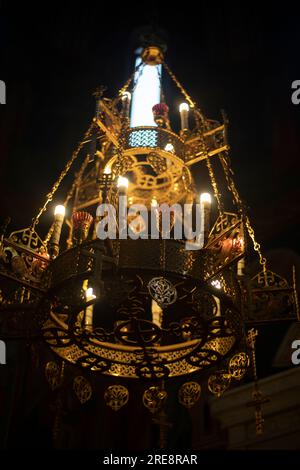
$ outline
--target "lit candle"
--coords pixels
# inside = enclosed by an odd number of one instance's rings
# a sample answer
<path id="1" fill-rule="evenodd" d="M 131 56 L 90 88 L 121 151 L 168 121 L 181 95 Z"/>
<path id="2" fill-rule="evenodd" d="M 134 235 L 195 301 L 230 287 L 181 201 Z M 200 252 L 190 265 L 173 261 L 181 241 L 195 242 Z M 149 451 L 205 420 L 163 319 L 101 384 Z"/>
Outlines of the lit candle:
<path id="1" fill-rule="evenodd" d="M 200 196 L 200 200 L 201 220 L 201 231 L 203 235 L 203 240 L 205 244 L 207 242 L 210 226 L 210 222 L 211 200 L 211 195 L 208 193 L 202 193 Z"/>
<path id="2" fill-rule="evenodd" d="M 125 195 L 127 191 L 129 184 L 128 178 L 121 176 L 118 177 L 117 186 L 121 195 Z"/>
<path id="3" fill-rule="evenodd" d="M 189 126 L 188 125 L 189 106 L 186 102 L 180 104 L 179 108 L 181 120 L 181 129 L 182 131 L 187 130 Z"/>
<path id="4" fill-rule="evenodd" d="M 85 314 L 85 327 L 86 329 L 91 331 L 93 327 L 93 305 L 91 304 L 86 307 Z M 86 294 L 85 292 L 87 302 L 88 302 L 96 298 L 96 297 L 93 293 L 93 287 L 92 289 L 91 287 L 86 290 Z"/>
<path id="5" fill-rule="evenodd" d="M 53 259 L 57 257 L 59 253 L 59 244 L 61 233 L 62 225 L 64 220 L 65 212 L 65 207 L 62 205 L 58 205 L 55 207 L 54 216 L 54 223 L 53 232 L 51 238 L 49 250 L 51 258 Z"/>

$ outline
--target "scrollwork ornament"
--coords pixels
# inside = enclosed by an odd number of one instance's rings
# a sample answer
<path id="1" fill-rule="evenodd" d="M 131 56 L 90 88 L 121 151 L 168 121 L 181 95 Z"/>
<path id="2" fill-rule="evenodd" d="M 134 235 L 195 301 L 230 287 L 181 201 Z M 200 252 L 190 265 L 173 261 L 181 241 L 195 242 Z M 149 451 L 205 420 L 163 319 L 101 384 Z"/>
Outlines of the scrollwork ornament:
<path id="1" fill-rule="evenodd" d="M 196 382 L 190 381 L 192 382 L 187 382 L 181 385 L 181 386 L 178 393 L 178 397 L 179 403 L 186 407 L 186 408 L 190 408 L 199 400 L 201 393 L 201 386 Z"/>
<path id="2" fill-rule="evenodd" d="M 129 392 L 127 388 L 123 386 L 119 385 L 112 385 L 107 388 L 104 394 L 104 398 L 107 406 L 109 406 L 112 410 L 117 411 L 125 405 L 126 405 L 129 399 Z"/>
<path id="3" fill-rule="evenodd" d="M 237 380 L 241 380 L 244 376 L 250 364 L 250 359 L 248 355 L 244 352 L 239 352 L 232 357 L 229 362 L 229 367 L 228 369 L 231 376 L 232 377 Z"/>
<path id="4" fill-rule="evenodd" d="M 92 394 L 92 388 L 90 384 L 86 378 L 82 376 L 78 376 L 74 378 L 73 383 L 73 389 L 77 397 L 81 404 L 85 403 L 91 398 Z"/>
<path id="5" fill-rule="evenodd" d="M 61 369 L 57 363 L 53 361 L 49 361 L 46 365 L 45 370 L 45 375 L 50 387 L 53 391 L 60 387 L 61 383 L 62 385 L 63 377 L 62 371 Z"/>
<path id="6" fill-rule="evenodd" d="M 157 303 L 161 308 L 167 307 L 171 305 L 176 302 L 177 298 L 177 291 L 174 285 L 170 281 L 163 277 L 155 277 L 150 280 L 148 284 L 148 289 L 151 296 Z"/>
<path id="7" fill-rule="evenodd" d="M 167 397 L 167 392 L 159 387 L 155 386 L 153 386 L 144 391 L 143 398 L 143 403 L 146 408 L 152 413 L 156 413 L 161 410 L 165 401 Z"/>
<path id="8" fill-rule="evenodd" d="M 208 388 L 210 392 L 218 397 L 219 397 L 229 388 L 231 380 L 231 377 L 229 373 L 225 370 L 220 370 L 210 376 L 208 380 Z"/>

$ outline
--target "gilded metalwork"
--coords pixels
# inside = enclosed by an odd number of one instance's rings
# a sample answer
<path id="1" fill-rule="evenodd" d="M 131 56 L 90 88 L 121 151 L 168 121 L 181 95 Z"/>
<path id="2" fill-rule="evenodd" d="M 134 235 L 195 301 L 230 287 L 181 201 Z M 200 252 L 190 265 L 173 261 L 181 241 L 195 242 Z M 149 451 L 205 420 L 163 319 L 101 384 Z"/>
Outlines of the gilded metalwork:
<path id="1" fill-rule="evenodd" d="M 157 303 L 161 308 L 167 307 L 173 304 L 177 299 L 177 293 L 176 289 L 170 281 L 162 277 L 157 277 L 151 279 L 148 284 L 148 289 L 151 296 Z"/>
<path id="2" fill-rule="evenodd" d="M 231 380 L 231 376 L 228 372 L 224 370 L 220 370 L 210 376 L 208 380 L 208 388 L 210 392 L 218 397 L 219 397 L 229 388 Z"/>
<path id="3" fill-rule="evenodd" d="M 249 349 L 250 349 L 252 370 L 254 382 L 252 396 L 252 400 L 246 406 L 253 406 L 255 410 L 254 412 L 255 414 L 256 434 L 259 435 L 263 434 L 263 427 L 264 421 L 262 413 L 262 405 L 270 401 L 270 397 L 264 397 L 260 389 L 259 388 L 257 372 L 256 357 L 255 347 L 256 339 L 258 335 L 258 330 L 253 328 L 248 331 L 247 336 L 247 344 Z"/>
<path id="4" fill-rule="evenodd" d="M 143 397 L 143 403 L 146 408 L 152 413 L 156 413 L 161 410 L 167 397 L 167 392 L 163 389 L 160 387 L 156 386 L 152 386 L 144 392 Z"/>
<path id="5" fill-rule="evenodd" d="M 51 361 L 46 364 L 45 369 L 45 375 L 48 382 L 52 390 L 55 390 L 61 386 L 63 381 L 63 370 L 56 362 L 52 361 Z"/>
<path id="6" fill-rule="evenodd" d="M 256 321 L 263 321 L 272 319 L 293 318 L 295 314 L 294 309 L 297 313 L 297 305 L 295 301 L 295 297 L 293 288 L 288 283 L 285 278 L 269 270 L 265 269 L 252 278 L 250 282 L 251 290 L 251 298 L 252 308 L 248 314 L 250 319 L 256 319 Z"/>
<path id="7" fill-rule="evenodd" d="M 119 385 L 112 385 L 114 386 L 109 386 L 106 390 L 104 394 L 104 398 L 106 403 L 112 410 L 117 411 L 127 404 L 127 403 L 129 399 L 129 393 L 127 388 L 123 386 Z"/>
<path id="8" fill-rule="evenodd" d="M 244 376 L 248 369 L 250 364 L 250 359 L 248 355 L 244 352 L 241 352 L 236 354 L 231 358 L 229 362 L 229 366 L 228 370 L 231 376 L 232 377 L 237 380 L 241 380 Z"/>
<path id="9" fill-rule="evenodd" d="M 178 393 L 178 397 L 179 403 L 186 407 L 186 408 L 190 408 L 195 405 L 196 402 L 200 399 L 201 391 L 201 386 L 196 382 L 187 382 L 183 384 L 182 384 L 180 388 Z"/>
<path id="10" fill-rule="evenodd" d="M 95 116 L 85 135 L 50 191 L 29 228 L 16 231 L 6 238 L 6 226 L 0 232 L 1 321 L 5 331 L 25 330 L 28 341 L 41 335 L 46 345 L 67 364 L 79 366 L 83 372 L 73 380 L 73 389 L 81 404 L 89 400 L 93 389 L 85 377 L 85 372 L 158 383 L 177 377 L 193 374 L 200 380 L 208 373 L 208 389 L 219 397 L 230 385 L 232 379 L 241 380 L 249 365 L 248 352 L 251 358 L 255 383 L 253 399 L 259 430 L 262 420 L 260 407 L 263 400 L 257 386 L 256 358 L 254 352 L 255 331 L 250 332 L 246 348 L 245 319 L 248 323 L 278 319 L 295 319 L 299 312 L 295 275 L 292 286 L 284 279 L 268 269 L 234 180 L 230 164 L 226 119 L 221 123 L 206 117 L 163 60 L 161 49 L 150 45 L 143 50 L 143 60 L 114 98 L 104 97 L 104 89 L 97 90 Z M 185 238 L 163 240 L 161 209 L 157 208 L 157 225 L 160 239 L 138 239 L 98 240 L 96 230 L 97 218 L 89 231 L 99 202 L 110 202 L 117 210 L 120 193 L 116 183 L 120 175 L 129 179 L 128 205 L 144 204 L 149 212 L 154 205 L 195 203 L 198 198 L 193 177 L 193 166 L 203 164 L 209 176 L 219 212 L 203 248 L 187 250 Z M 178 134 L 168 114 L 168 106 L 164 98 L 152 108 L 157 126 L 130 127 L 129 99 L 146 64 L 162 64 L 188 104 L 186 111 L 191 113 L 190 128 L 185 124 Z M 48 248 L 54 227 L 52 222 L 44 243 L 36 231 L 39 220 L 50 204 L 76 159 L 80 160 L 79 167 L 64 202 L 68 215 L 65 222 L 69 230 L 67 241 L 62 234 L 60 254 L 54 259 L 49 259 Z M 166 415 L 162 407 L 166 397 L 163 387 L 149 386 L 143 396 L 144 405 L 153 413 L 158 413 L 161 429 L 167 428 Z M 249 237 L 258 255 L 262 271 L 249 281 L 237 274 L 237 265 L 245 257 Z M 129 392 L 123 385 L 111 385 L 104 393 L 105 402 L 115 411 L 128 403 Z M 190 407 L 200 397 L 201 387 L 196 381 L 183 384 L 179 392 L 179 401 L 185 406 Z M 227 212 L 224 206 L 226 199 L 213 169 L 218 159 L 231 197 L 238 213 Z M 61 369 L 55 362 L 48 362 L 44 372 L 53 391 L 62 385 L 64 364 Z M 153 300 L 165 311 L 162 319 L 158 320 L 152 305 Z M 89 301 L 85 298 L 87 285 L 93 289 L 93 299 Z M 93 321 L 87 330 L 85 323 L 87 308 Z M 173 227 L 175 216 L 172 211 L 169 224 Z M 166 438 L 162 431 L 161 442 L 165 442 Z"/>
<path id="11" fill-rule="evenodd" d="M 164 59 L 163 51 L 158 47 L 154 46 L 150 46 L 145 48 L 142 52 L 142 53 L 141 57 L 144 63 L 154 66 L 154 65 L 158 65 L 162 63 Z"/>
<path id="12" fill-rule="evenodd" d="M 83 404 L 90 400 L 90 399 L 92 395 L 92 388 L 90 384 L 86 378 L 82 376 L 76 376 L 73 381 L 73 389 L 79 401 Z"/>

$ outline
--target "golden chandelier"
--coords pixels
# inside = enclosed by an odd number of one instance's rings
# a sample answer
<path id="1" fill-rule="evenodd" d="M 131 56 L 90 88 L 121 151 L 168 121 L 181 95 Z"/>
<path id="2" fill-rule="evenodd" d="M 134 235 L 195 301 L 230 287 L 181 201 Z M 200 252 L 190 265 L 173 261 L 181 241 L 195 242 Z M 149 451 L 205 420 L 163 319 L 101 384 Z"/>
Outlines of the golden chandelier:
<path id="1" fill-rule="evenodd" d="M 140 54 L 140 61 L 131 77 L 113 99 L 106 98 L 102 89 L 96 91 L 96 113 L 89 128 L 28 228 L 7 234 L 7 224 L 3 227 L 0 241 L 1 311 L 3 337 L 23 334 L 29 341 L 38 337 L 41 341 L 39 348 L 54 353 L 54 359 L 44 362 L 46 377 L 53 391 L 62 386 L 66 369 L 71 367 L 73 389 L 81 403 L 88 401 L 93 392 L 88 374 L 103 374 L 113 380 L 104 393 L 105 402 L 116 411 L 130 400 L 127 380 L 140 380 L 144 387 L 141 401 L 153 413 L 161 413 L 167 397 L 166 383 L 177 378 L 180 382 L 178 401 L 189 408 L 200 398 L 202 386 L 219 397 L 233 384 L 237 384 L 252 367 L 254 381 L 253 404 L 256 411 L 257 431 L 262 431 L 261 405 L 265 400 L 258 389 L 255 352 L 256 327 L 258 323 L 299 316 L 295 278 L 293 286 L 268 268 L 234 181 L 230 163 L 226 118 L 221 123 L 207 118 L 179 82 L 164 60 L 164 49 L 155 44 L 146 44 Z M 194 177 L 197 171 L 206 171 L 211 183 L 213 197 L 203 193 L 200 199 L 204 227 L 203 244 L 200 249 L 186 249 L 186 240 L 162 236 L 161 226 L 158 239 L 98 239 L 97 227 L 101 219 L 96 210 L 100 203 L 109 203 L 117 209 L 120 195 L 126 195 L 129 206 L 142 203 L 149 211 L 163 204 L 195 204 L 198 199 Z M 134 93 L 146 68 L 161 70 L 171 78 L 185 101 L 180 106 L 180 130 L 176 132 L 177 121 L 169 116 L 169 110 L 162 92 L 159 102 L 152 107 L 153 125 L 132 126 L 130 115 Z M 56 208 L 53 222 L 43 241 L 37 230 L 39 221 L 52 202 L 65 177 L 76 162 L 78 168 L 64 200 Z M 250 279 L 246 263 L 251 254 L 252 246 L 259 257 L 260 271 Z"/>

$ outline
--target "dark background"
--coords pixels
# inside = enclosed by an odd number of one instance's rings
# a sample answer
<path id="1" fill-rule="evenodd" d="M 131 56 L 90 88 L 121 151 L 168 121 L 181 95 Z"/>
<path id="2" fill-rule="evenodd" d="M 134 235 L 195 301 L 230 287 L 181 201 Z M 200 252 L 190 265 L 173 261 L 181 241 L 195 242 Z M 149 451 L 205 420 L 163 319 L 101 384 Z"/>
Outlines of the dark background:
<path id="1" fill-rule="evenodd" d="M 94 112 L 93 91 L 101 84 L 108 86 L 107 96 L 114 95 L 133 71 L 136 28 L 154 22 L 166 30 L 168 37 L 167 62 L 195 100 L 209 118 L 220 119 L 220 109 L 225 109 L 230 121 L 230 136 L 232 163 L 242 196 L 247 202 L 258 237 L 265 249 L 288 249 L 298 252 L 298 237 L 299 199 L 300 107 L 291 103 L 291 83 L 300 77 L 299 63 L 300 15 L 296 3 L 232 2 L 220 3 L 201 1 L 178 4 L 171 2 L 141 2 L 119 3 L 55 1 L 47 4 L 28 2 L 23 6 L 18 2 L 1 2 L 0 35 L 1 48 L 0 79 L 5 80 L 7 88 L 7 104 L 0 107 L 0 170 L 1 176 L 0 199 L 1 218 L 9 214 L 13 217 L 12 228 L 28 226 L 43 201 L 45 196 L 82 136 Z M 179 104 L 169 103 L 171 110 Z"/>
<path id="2" fill-rule="evenodd" d="M 217 3 L 210 1 L 184 2 L 121 2 L 55 2 L 43 3 L 27 2 L 25 7 L 18 2 L 1 2 L 0 7 L 0 79 L 7 83 L 7 104 L 0 106 L 0 219 L 12 215 L 11 228 L 22 228 L 28 226 L 42 204 L 48 191 L 71 155 L 93 116 L 95 103 L 93 93 L 99 85 L 106 85 L 108 96 L 114 95 L 133 71 L 136 29 L 152 21 L 165 29 L 169 37 L 166 61 L 208 117 L 219 120 L 221 109 L 225 109 L 230 121 L 230 137 L 232 162 L 241 195 L 247 202 L 257 237 L 271 261 L 281 274 L 290 273 L 292 263 L 300 264 L 298 241 L 300 208 L 299 203 L 300 107 L 291 103 L 291 83 L 300 78 L 299 54 L 300 48 L 300 14 L 296 3 L 235 2 Z M 260 355 L 259 374 L 265 373 L 282 336 L 273 329 L 271 347 L 268 354 Z M 51 222 L 51 215 L 46 214 L 41 224 L 41 231 Z M 172 112 L 177 109 L 178 102 L 168 102 Z M 17 440 L 26 436 L 25 423 Z M 36 432 L 42 441 L 44 437 L 39 428 Z"/>

